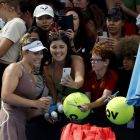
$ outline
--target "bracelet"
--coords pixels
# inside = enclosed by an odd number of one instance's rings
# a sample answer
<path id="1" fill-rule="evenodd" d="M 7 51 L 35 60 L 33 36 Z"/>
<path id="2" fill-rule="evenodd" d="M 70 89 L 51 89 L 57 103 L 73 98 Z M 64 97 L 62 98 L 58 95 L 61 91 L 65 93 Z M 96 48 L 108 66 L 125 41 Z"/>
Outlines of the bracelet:
<path id="1" fill-rule="evenodd" d="M 76 46 L 71 46 L 71 48 L 74 48 Z"/>

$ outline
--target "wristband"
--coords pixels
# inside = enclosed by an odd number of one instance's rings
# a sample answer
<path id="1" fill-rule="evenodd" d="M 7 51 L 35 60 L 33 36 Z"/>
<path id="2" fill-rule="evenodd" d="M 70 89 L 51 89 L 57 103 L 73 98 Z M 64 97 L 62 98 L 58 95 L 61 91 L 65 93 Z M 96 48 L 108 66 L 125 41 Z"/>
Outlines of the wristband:
<path id="1" fill-rule="evenodd" d="M 76 46 L 71 46 L 71 48 L 74 48 Z"/>

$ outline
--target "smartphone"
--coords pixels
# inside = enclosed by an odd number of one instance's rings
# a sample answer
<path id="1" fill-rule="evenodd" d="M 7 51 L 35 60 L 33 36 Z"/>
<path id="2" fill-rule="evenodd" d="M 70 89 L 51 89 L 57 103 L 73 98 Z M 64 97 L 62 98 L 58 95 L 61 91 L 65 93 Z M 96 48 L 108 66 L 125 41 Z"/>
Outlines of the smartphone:
<path id="1" fill-rule="evenodd" d="M 63 77 L 67 77 L 68 74 L 69 76 L 71 72 L 71 68 L 63 68 L 63 70 L 62 75 L 63 80 L 65 80 Z M 63 84 L 63 82 L 60 83 Z"/>
<path id="2" fill-rule="evenodd" d="M 57 22 L 55 22 L 51 24 L 51 31 L 53 32 L 57 32 L 55 30 L 56 28 L 57 31 L 58 27 L 58 26 Z M 54 28 L 55 28 L 55 29 L 54 29 Z"/>
<path id="3" fill-rule="evenodd" d="M 68 31 L 66 30 L 68 29 L 72 29 L 74 31 L 73 19 L 73 15 L 65 16 L 67 15 L 61 15 L 60 17 L 59 15 L 58 25 L 62 28 L 60 30 Z"/>
<path id="4" fill-rule="evenodd" d="M 99 42 L 101 42 L 105 41 L 108 37 L 108 36 L 106 31 L 99 31 L 98 34 L 99 38 Z"/>

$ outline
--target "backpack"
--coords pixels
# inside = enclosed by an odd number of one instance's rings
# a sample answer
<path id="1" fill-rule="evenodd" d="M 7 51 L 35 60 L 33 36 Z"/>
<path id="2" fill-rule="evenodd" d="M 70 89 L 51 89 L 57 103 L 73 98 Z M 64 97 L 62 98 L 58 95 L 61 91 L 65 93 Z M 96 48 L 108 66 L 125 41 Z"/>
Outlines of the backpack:
<path id="1" fill-rule="evenodd" d="M 116 138 L 115 134 L 111 129 L 110 127 L 106 127 L 104 128 L 95 126 L 95 125 L 92 126 L 89 124 L 80 125 L 80 124 L 69 123 L 69 124 L 62 128 L 62 131 L 60 140 L 116 140 Z"/>

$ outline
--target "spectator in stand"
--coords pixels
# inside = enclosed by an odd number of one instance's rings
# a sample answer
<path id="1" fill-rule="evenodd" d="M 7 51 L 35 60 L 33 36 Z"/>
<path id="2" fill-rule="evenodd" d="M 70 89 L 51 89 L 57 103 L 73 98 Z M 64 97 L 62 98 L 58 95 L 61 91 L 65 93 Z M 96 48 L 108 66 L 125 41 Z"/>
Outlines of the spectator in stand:
<path id="1" fill-rule="evenodd" d="M 49 5 L 41 4 L 42 5 L 38 5 L 35 9 L 33 15 L 34 18 L 32 26 L 37 26 L 41 28 L 45 31 L 47 36 L 47 41 L 49 37 L 49 32 L 51 29 L 51 24 L 54 22 L 53 17 L 54 19 L 54 14 L 53 10 Z"/>
<path id="2" fill-rule="evenodd" d="M 130 81 L 134 66 L 137 53 L 139 45 L 140 39 L 140 37 L 135 35 L 135 36 L 128 37 L 128 36 L 125 37 L 120 39 L 114 46 L 114 53 L 116 54 L 117 58 L 121 60 L 123 63 L 123 67 L 118 68 L 117 74 L 118 76 L 118 81 L 116 89 L 116 91 L 119 91 L 120 92 L 119 96 L 123 96 L 126 97 Z"/>
<path id="3" fill-rule="evenodd" d="M 95 41 L 98 36 L 98 32 L 100 31 L 104 31 L 103 30 L 105 26 L 105 22 L 104 13 L 95 5 L 90 5 L 87 10 L 86 10 L 82 12 L 86 20 L 88 29 L 90 34 L 91 41 L 93 44 L 94 46 Z"/>
<path id="4" fill-rule="evenodd" d="M 103 30 L 105 26 L 105 18 L 103 12 L 95 5 L 90 5 L 88 9 L 87 10 L 82 12 L 85 18 L 87 23 L 87 27 L 89 31 L 90 35 L 90 39 L 93 45 L 94 46 L 97 36 L 98 38 L 98 33 L 99 31 L 103 31 Z M 91 63 L 90 64 L 91 53 L 89 53 L 85 60 L 86 62 L 86 72 L 88 72 L 92 70 Z"/>
<path id="5" fill-rule="evenodd" d="M 64 9 L 64 7 L 63 3 L 60 2 L 60 0 L 38 0 L 39 4 L 44 4 L 48 5 L 53 9 L 54 13 L 54 21 L 57 22 L 58 22 L 59 18 L 59 14 L 60 16 L 59 11 Z"/>
<path id="6" fill-rule="evenodd" d="M 138 33 L 140 36 L 140 14 L 139 14 L 136 19 L 136 24 L 138 29 Z"/>
<path id="7" fill-rule="evenodd" d="M 86 58 L 87 54 L 91 51 L 92 47 L 93 47 L 90 41 L 89 33 L 88 29 L 86 25 L 86 21 L 83 15 L 80 10 L 79 10 L 75 8 L 69 8 L 71 9 L 67 9 L 64 13 L 64 15 L 68 15 L 67 16 L 72 14 L 73 16 L 74 32 L 70 29 L 69 28 L 66 32 L 66 35 L 69 37 L 72 49 L 74 51 L 80 54 L 85 58 Z"/>
<path id="8" fill-rule="evenodd" d="M 31 72 L 33 67 L 38 65 L 40 61 L 43 56 L 43 51 L 41 50 L 45 49 L 45 48 L 39 40 L 35 38 L 32 38 L 30 34 L 26 34 L 21 38 L 20 45 L 20 52 L 22 59 L 20 62 L 10 64 L 5 70 L 3 75 L 2 90 L 2 99 L 3 103 L 2 107 L 0 111 L 0 138 L 3 140 L 26 140 L 25 132 L 26 118 L 26 117 L 29 118 L 45 114 L 49 109 L 49 100 L 45 97 L 37 100 L 33 100 L 35 99 L 35 89 L 37 81 L 37 79 L 33 76 Z M 29 107 L 34 107 L 34 109 L 29 109 Z"/>
<path id="9" fill-rule="evenodd" d="M 107 13 L 106 18 L 106 23 L 108 31 L 109 37 L 104 43 L 106 45 L 110 47 L 113 47 L 116 41 L 120 39 L 120 38 L 124 36 L 123 28 L 125 21 L 125 15 L 122 9 L 118 8 L 113 8 Z"/>
<path id="10" fill-rule="evenodd" d="M 8 65 L 14 62 L 17 62 L 19 57 L 19 41 L 20 39 L 24 34 L 26 30 L 25 23 L 22 19 L 18 18 L 19 9 L 19 5 L 18 0 L 0 0 L 0 16 L 4 22 L 7 21 L 9 22 L 4 26 L 0 32 L 0 90 L 1 92 L 2 80 L 2 76 L 5 69 Z M 1 95 L 0 93 L 0 97 L 1 99 Z M 1 106 L 1 102 L 0 104 Z"/>
<path id="11" fill-rule="evenodd" d="M 90 2 L 90 0 L 70 0 L 72 3 L 74 7 L 80 7 L 81 11 L 85 11 L 87 9 L 88 5 Z"/>
<path id="12" fill-rule="evenodd" d="M 25 21 L 27 29 L 28 28 L 30 28 L 33 22 L 33 14 L 34 10 L 37 5 L 38 4 L 34 1 L 27 1 L 27 2 L 24 0 L 23 2 L 23 0 L 19 2 L 20 6 L 20 13 L 19 17 Z"/>
<path id="13" fill-rule="evenodd" d="M 124 26 L 126 30 L 125 35 L 136 35 L 135 22 L 135 20 L 138 15 L 139 13 L 140 15 L 140 0 L 106 0 L 106 4 L 109 11 L 112 8 L 117 7 L 121 7 L 125 13 L 126 15 L 125 20 L 125 24 Z"/>
<path id="14" fill-rule="evenodd" d="M 104 100 L 110 95 L 114 92 L 117 82 L 118 78 L 116 73 L 112 70 L 108 68 L 111 59 L 113 54 L 113 49 L 104 45 L 100 45 L 99 44 L 95 45 L 92 51 L 91 50 L 92 55 L 91 59 L 90 59 L 92 67 L 93 70 L 86 74 L 84 83 L 83 88 L 83 90 L 90 100 L 91 102 L 92 103 L 80 105 L 79 109 L 84 112 L 90 110 L 88 109 L 92 109 L 98 117 L 105 119 L 106 118 L 106 110 L 105 112 L 106 107 L 106 103 L 104 103 Z"/>
<path id="15" fill-rule="evenodd" d="M 49 89 L 49 94 L 52 98 L 54 102 L 58 102 L 57 101 L 61 102 L 62 97 L 66 96 L 74 92 L 82 92 L 82 88 L 84 81 L 85 70 L 84 66 L 84 62 L 82 58 L 73 52 L 71 52 L 71 48 L 69 38 L 65 35 L 57 34 L 55 35 L 50 37 L 49 42 L 49 51 L 51 55 L 49 62 L 46 62 L 46 64 L 44 67 L 44 75 L 46 82 L 46 84 Z M 66 77 L 62 78 L 62 74 L 63 68 L 67 68 L 70 67 L 71 69 L 71 74 Z M 51 117 L 47 119 L 50 123 L 55 123 L 51 121 L 52 118 Z"/>

